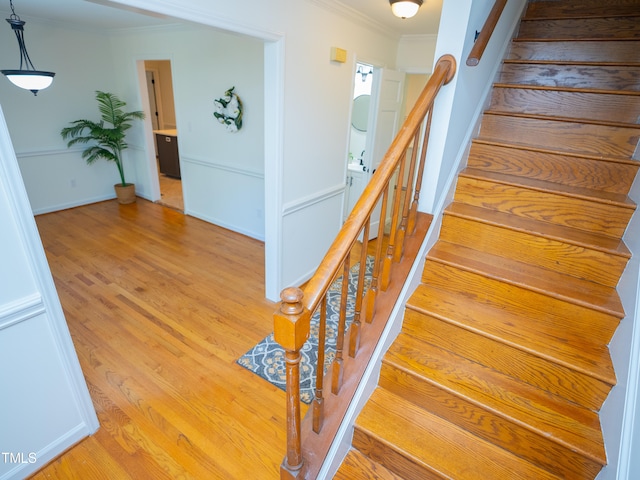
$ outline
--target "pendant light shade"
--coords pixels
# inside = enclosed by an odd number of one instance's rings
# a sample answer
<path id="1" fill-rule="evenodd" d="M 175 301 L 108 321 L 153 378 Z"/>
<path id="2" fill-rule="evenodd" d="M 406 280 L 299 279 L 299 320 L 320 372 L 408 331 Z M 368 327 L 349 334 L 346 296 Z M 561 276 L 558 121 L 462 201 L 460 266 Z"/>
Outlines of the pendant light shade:
<path id="1" fill-rule="evenodd" d="M 36 70 L 30 59 L 25 45 L 24 36 L 24 28 L 25 22 L 20 19 L 15 13 L 12 0 L 10 0 L 12 15 L 6 20 L 10 25 L 16 36 L 18 42 L 20 54 L 20 67 L 16 70 L 4 69 L 0 71 L 15 85 L 21 88 L 32 91 L 36 95 L 38 91 L 50 86 L 56 73 Z"/>
<path id="2" fill-rule="evenodd" d="M 2 70 L 2 73 L 15 85 L 21 88 L 32 91 L 35 95 L 38 91 L 46 88 L 52 84 L 55 73 L 35 70 Z"/>
<path id="3" fill-rule="evenodd" d="M 415 16 L 423 2 L 423 0 L 390 0 L 391 10 L 394 15 L 400 18 L 409 18 Z"/>

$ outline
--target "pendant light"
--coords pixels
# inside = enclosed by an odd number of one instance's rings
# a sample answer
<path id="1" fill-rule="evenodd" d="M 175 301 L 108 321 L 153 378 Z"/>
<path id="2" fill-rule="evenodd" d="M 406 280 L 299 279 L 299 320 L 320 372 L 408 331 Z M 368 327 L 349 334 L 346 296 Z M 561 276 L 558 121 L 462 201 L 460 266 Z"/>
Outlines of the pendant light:
<path id="1" fill-rule="evenodd" d="M 424 0 L 390 0 L 391 10 L 394 15 L 403 19 L 413 17 L 418 11 Z"/>
<path id="2" fill-rule="evenodd" d="M 13 70 L 5 69 L 0 71 L 14 84 L 19 87 L 30 91 L 37 95 L 37 92 L 51 85 L 55 73 L 51 72 L 36 70 L 27 52 L 24 39 L 24 26 L 26 22 L 22 21 L 19 16 L 15 14 L 14 8 L 12 0 L 10 0 L 10 5 L 12 13 L 10 17 L 6 20 L 10 25 L 16 36 L 18 42 L 20 53 L 20 66 L 18 70 Z"/>

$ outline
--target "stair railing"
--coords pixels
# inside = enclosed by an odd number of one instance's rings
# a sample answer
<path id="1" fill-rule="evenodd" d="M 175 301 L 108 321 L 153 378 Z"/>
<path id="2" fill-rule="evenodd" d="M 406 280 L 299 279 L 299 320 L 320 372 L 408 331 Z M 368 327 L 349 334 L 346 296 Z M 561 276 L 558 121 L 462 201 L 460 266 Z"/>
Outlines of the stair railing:
<path id="1" fill-rule="evenodd" d="M 507 0 L 496 0 L 489 14 L 481 31 L 477 34 L 477 38 L 467 59 L 466 65 L 471 66 L 476 66 L 478 65 L 490 39 L 507 2 Z"/>
<path id="2" fill-rule="evenodd" d="M 344 381 L 344 352 L 354 359 L 358 354 L 362 329 L 373 320 L 378 293 L 388 288 L 394 263 L 399 262 L 402 256 L 405 239 L 414 232 L 434 102 L 442 86 L 450 82 L 456 71 L 455 57 L 445 54 L 437 62 L 432 75 L 400 130 L 315 273 L 303 288 L 290 287 L 282 290 L 280 307 L 274 314 L 274 339 L 285 349 L 286 385 L 287 452 L 281 467 L 281 478 L 292 479 L 306 478 L 306 467 L 302 449 L 300 380 L 301 350 L 310 336 L 311 317 L 319 310 L 318 344 L 315 393 L 311 406 L 312 429 L 317 435 L 322 428 L 325 412 L 325 335 L 327 315 L 327 292 L 336 278 L 342 275 L 342 281 L 335 355 L 330 367 L 330 387 L 332 395 L 339 395 Z M 379 223 L 372 270 L 368 288 L 365 293 L 365 265 L 367 260 L 371 221 L 379 205 Z M 357 275 L 351 325 L 347 332 L 347 316 L 348 286 L 351 275 Z M 360 264 L 359 273 L 352 272 L 352 253 Z"/>

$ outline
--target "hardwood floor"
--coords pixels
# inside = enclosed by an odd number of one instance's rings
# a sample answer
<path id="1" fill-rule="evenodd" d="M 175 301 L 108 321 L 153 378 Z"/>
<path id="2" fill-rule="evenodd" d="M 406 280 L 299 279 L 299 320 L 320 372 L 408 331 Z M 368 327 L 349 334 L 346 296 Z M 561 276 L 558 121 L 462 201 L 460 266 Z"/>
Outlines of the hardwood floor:
<path id="1" fill-rule="evenodd" d="M 272 314 L 277 305 L 264 299 L 264 243 L 214 226 L 165 207 L 139 199 L 136 204 L 121 206 L 111 201 L 35 217 L 70 329 L 102 428 L 31 477 L 37 479 L 267 479 L 278 478 L 279 467 L 285 451 L 285 393 L 236 364 L 235 360 L 273 330 Z"/>

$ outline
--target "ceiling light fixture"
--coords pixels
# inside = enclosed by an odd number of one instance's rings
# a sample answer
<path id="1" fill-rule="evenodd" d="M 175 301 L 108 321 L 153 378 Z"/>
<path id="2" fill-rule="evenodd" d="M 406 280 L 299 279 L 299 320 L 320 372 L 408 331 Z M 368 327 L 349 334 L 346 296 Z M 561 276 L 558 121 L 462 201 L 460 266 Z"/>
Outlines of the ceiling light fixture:
<path id="1" fill-rule="evenodd" d="M 10 25 L 16 36 L 19 45 L 20 55 L 20 68 L 17 70 L 0 70 L 14 85 L 30 91 L 37 95 L 37 92 L 51 85 L 55 73 L 51 72 L 36 70 L 27 52 L 24 39 L 24 26 L 26 22 L 22 21 L 19 16 L 15 14 L 14 8 L 12 0 L 10 0 L 10 5 L 12 13 L 10 17 L 6 20 Z"/>
<path id="2" fill-rule="evenodd" d="M 404 19 L 412 17 L 418 12 L 418 10 L 423 3 L 423 0 L 389 0 L 391 7 L 392 13 L 396 16 Z"/>

